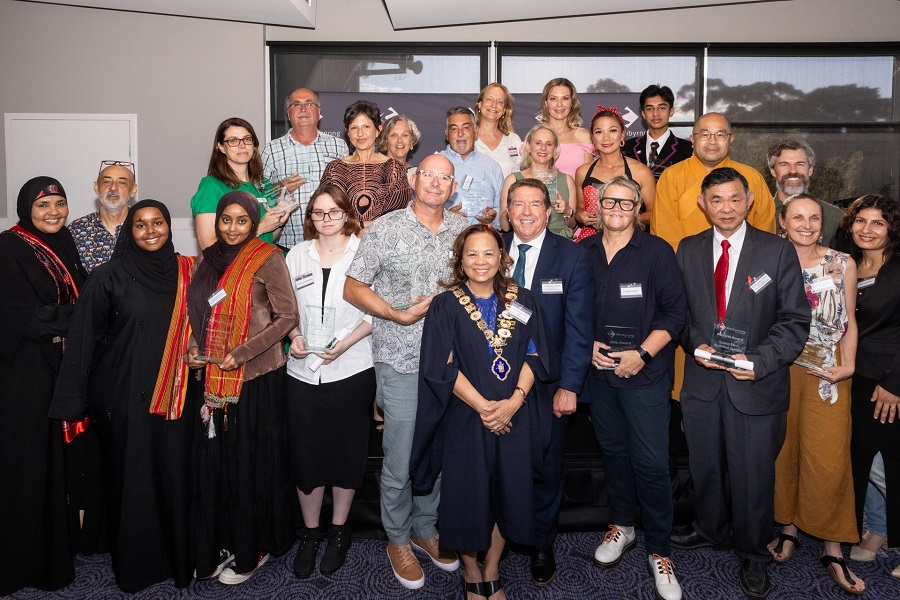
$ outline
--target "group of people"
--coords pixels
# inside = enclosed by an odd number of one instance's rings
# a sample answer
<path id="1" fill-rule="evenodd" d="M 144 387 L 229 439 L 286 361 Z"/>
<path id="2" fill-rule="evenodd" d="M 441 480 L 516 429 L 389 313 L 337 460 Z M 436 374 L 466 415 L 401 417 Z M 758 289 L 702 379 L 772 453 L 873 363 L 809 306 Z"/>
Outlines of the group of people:
<path id="1" fill-rule="evenodd" d="M 786 138 L 768 149 L 775 195 L 755 169 L 730 159 L 732 124 L 718 112 L 699 117 L 687 141 L 668 130 L 675 98 L 667 86 L 650 86 L 639 96 L 647 134 L 627 141 L 619 109 L 601 106 L 584 130 L 575 86 L 561 77 L 546 83 L 538 123 L 521 140 L 512 129 L 513 96 L 499 83 L 484 87 L 473 106 L 447 110 L 446 148 L 411 166 L 408 158 L 420 135 L 414 122 L 400 114 L 383 123 L 377 105 L 361 99 L 343 113 L 347 142 L 317 130 L 321 107 L 317 93 L 301 87 L 285 99 L 290 131 L 262 147 L 249 121 L 227 118 L 216 130 L 208 171 L 191 200 L 200 257 L 175 253 L 168 207 L 155 199 L 131 203 L 138 190 L 131 163 L 104 160 L 95 185 L 99 210 L 67 225 L 66 191 L 55 178 L 34 177 L 18 193 L 18 224 L 0 235 L 0 276 L 15 293 L 2 299 L 0 475 L 13 492 L 0 496 L 0 508 L 16 517 L 0 543 L 0 594 L 28 586 L 57 590 L 73 580 L 73 553 L 109 550 L 118 587 L 132 593 L 171 577 L 179 588 L 198 578 L 239 585 L 299 539 L 292 570 L 301 579 L 317 570 L 328 576 L 342 567 L 351 543 L 350 510 L 365 473 L 373 403 L 383 421 L 380 497 L 388 560 L 398 583 L 411 590 L 426 585 L 418 554 L 446 572 L 463 567 L 462 586 L 467 598 L 505 599 L 499 566 L 512 542 L 531 549 L 530 576 L 541 587 L 557 576 L 554 546 L 563 494 L 563 455 L 569 415 L 586 401 L 603 457 L 613 522 L 593 553 L 596 565 L 612 569 L 636 543 L 639 508 L 651 585 L 662 600 L 682 598 L 671 548 L 732 548 L 741 562 L 736 576 L 746 596 L 765 597 L 771 588 L 766 563 L 791 560 L 804 532 L 824 541 L 820 561 L 839 587 L 857 595 L 866 585 L 847 565 L 840 544 L 852 543 L 851 560 L 873 560 L 877 549 L 898 537 L 897 495 L 885 489 L 899 468 L 900 342 L 900 204 L 872 193 L 855 199 L 846 213 L 807 194 L 816 155 L 802 138 Z M 689 527 L 674 529 L 668 446 L 671 397 L 680 400 L 697 516 Z M 321 520 L 326 488 L 331 490 L 330 524 Z"/>

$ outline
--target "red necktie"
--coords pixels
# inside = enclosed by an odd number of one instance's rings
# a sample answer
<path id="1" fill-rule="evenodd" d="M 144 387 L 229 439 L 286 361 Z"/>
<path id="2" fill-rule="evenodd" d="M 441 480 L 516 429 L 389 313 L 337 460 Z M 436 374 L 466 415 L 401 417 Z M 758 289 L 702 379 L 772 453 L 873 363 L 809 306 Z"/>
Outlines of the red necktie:
<path id="1" fill-rule="evenodd" d="M 721 242 L 722 248 L 722 253 L 716 265 L 714 273 L 714 280 L 716 296 L 718 321 L 719 325 L 723 324 L 726 311 L 726 284 L 729 267 L 729 252 L 730 244 L 727 239 Z"/>

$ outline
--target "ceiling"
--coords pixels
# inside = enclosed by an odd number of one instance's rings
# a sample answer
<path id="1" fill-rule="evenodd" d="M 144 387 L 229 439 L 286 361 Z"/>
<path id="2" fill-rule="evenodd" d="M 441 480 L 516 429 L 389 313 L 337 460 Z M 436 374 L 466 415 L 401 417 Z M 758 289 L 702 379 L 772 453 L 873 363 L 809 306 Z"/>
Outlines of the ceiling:
<path id="1" fill-rule="evenodd" d="M 499 22 L 515 20 L 529 20 L 692 7 L 762 2 L 771 0 L 566 0 L 562 2 L 550 2 L 546 0 L 444 0 L 380 0 L 384 4 L 395 30 Z M 48 0 L 44 3 L 159 14 L 184 16 L 315 29 L 317 0 Z"/>

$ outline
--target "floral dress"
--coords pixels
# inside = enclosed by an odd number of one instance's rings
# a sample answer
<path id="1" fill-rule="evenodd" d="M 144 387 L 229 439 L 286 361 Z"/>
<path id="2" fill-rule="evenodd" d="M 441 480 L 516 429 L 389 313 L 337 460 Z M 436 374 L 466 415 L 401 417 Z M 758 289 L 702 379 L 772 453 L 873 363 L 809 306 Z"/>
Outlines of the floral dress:
<path id="1" fill-rule="evenodd" d="M 823 366 L 836 366 L 837 362 L 835 348 L 847 330 L 849 317 L 845 306 L 844 279 L 848 255 L 831 249 L 826 249 L 826 254 L 818 264 L 810 268 L 803 268 L 803 277 L 806 294 L 812 313 L 812 318 L 805 353 L 812 351 L 824 358 Z M 819 380 L 819 395 L 823 401 L 833 404 L 838 400 L 837 386 L 825 380 Z"/>

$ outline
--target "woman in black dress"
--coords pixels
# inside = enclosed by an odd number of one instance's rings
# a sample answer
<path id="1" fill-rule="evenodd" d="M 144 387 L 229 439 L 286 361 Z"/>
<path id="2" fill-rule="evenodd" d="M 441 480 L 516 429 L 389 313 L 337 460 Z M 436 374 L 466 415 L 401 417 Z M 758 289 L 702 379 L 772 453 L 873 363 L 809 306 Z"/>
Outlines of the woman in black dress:
<path id="1" fill-rule="evenodd" d="M 3 534 L 0 538 L 0 595 L 10 594 L 24 587 L 52 590 L 67 586 L 75 578 L 67 522 L 62 428 L 60 422 L 49 419 L 48 414 L 70 320 L 79 289 L 86 276 L 70 233 L 64 226 L 68 213 L 65 191 L 57 180 L 49 177 L 37 177 L 26 182 L 19 192 L 17 203 L 18 224 L 0 235 L 0 278 L 4 291 L 0 298 L 0 379 L 3 389 L 0 399 L 0 480 L 4 483 L 0 497 L 0 514 L 4 516 Z"/>
<path id="2" fill-rule="evenodd" d="M 840 224 L 835 239 L 837 248 L 849 254 L 857 262 L 858 290 L 856 312 L 858 335 L 856 366 L 851 388 L 851 417 L 852 423 L 851 456 L 858 528 L 862 526 L 862 515 L 870 470 L 874 456 L 880 452 L 883 457 L 887 490 L 887 533 L 889 546 L 900 545 L 900 489 L 893 489 L 900 481 L 900 350 L 900 217 L 900 203 L 888 197 L 870 194 L 860 197 L 852 203 Z"/>
<path id="3" fill-rule="evenodd" d="M 506 538 L 525 545 L 534 544 L 533 475 L 542 464 L 543 450 L 536 434 L 541 411 L 536 396 L 530 392 L 536 377 L 543 381 L 555 379 L 557 367 L 543 313 L 529 290 L 517 287 L 506 274 L 511 264 L 499 233 L 488 225 L 469 226 L 454 242 L 452 279 L 446 286 L 450 290 L 434 298 L 425 319 L 421 351 L 419 397 L 410 467 L 415 491 L 429 491 L 441 474 L 440 523 L 440 548 L 459 551 L 464 565 L 464 589 L 470 596 L 505 599 L 499 577 L 499 562 Z M 476 552 L 486 551 L 483 571 L 477 566 Z"/>
<path id="4" fill-rule="evenodd" d="M 298 322 L 298 312 L 285 259 L 276 247 L 255 238 L 260 217 L 256 198 L 244 191 L 225 193 L 218 203 L 215 220 L 217 241 L 203 251 L 188 293 L 188 309 L 193 335 L 185 360 L 192 369 L 200 369 L 198 392 L 203 394 L 202 409 L 190 416 L 195 426 L 193 460 L 194 477 L 193 518 L 198 580 L 218 576 L 220 583 L 237 584 L 247 581 L 272 554 L 279 555 L 289 550 L 294 540 L 292 508 L 297 504 L 289 481 L 284 388 L 286 357 L 282 341 Z"/>
<path id="5" fill-rule="evenodd" d="M 76 421 L 87 413 L 100 441 L 112 563 L 118 587 L 132 593 L 172 577 L 177 587 L 185 587 L 191 582 L 193 565 L 189 544 L 191 423 L 182 417 L 188 370 L 182 359 L 187 343 L 186 297 L 193 259 L 177 256 L 171 238 L 171 220 L 166 206 L 154 200 L 144 200 L 131 207 L 125 220 L 111 260 L 95 269 L 81 296 L 73 318 L 56 394 L 51 409 L 51 417 Z"/>

